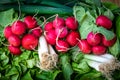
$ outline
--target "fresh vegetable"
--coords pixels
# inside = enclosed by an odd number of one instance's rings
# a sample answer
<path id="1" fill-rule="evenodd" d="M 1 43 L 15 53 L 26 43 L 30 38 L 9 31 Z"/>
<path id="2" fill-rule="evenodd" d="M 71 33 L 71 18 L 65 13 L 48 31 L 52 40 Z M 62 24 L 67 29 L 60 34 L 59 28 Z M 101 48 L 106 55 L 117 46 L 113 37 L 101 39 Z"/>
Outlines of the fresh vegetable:
<path id="1" fill-rule="evenodd" d="M 61 74 L 61 70 L 46 71 L 42 71 L 41 73 L 41 69 L 40 69 L 36 66 L 38 59 L 38 53 L 36 51 L 32 50 L 27 50 L 22 47 L 22 45 L 19 47 L 15 47 L 11 45 L 5 46 L 7 45 L 3 45 L 8 43 L 8 39 L 3 35 L 3 33 L 5 29 L 8 25 L 11 26 L 12 22 L 16 21 L 17 19 L 18 21 L 18 16 L 14 10 L 12 9 L 6 11 L 0 12 L 1 17 L 0 22 L 0 31 L 1 35 L 0 36 L 0 40 L 2 44 L 0 44 L 1 48 L 0 46 L 0 63 L 1 61 L 0 66 L 0 80 L 4 80 L 3 79 L 7 80 L 11 79 L 9 80 L 26 80 L 41 79 L 45 80 L 49 79 L 51 80 L 55 80 L 55 79 L 60 72 Z M 24 36 L 30 32 L 31 35 L 31 29 L 27 29 L 25 33 L 24 34 L 19 36 L 22 40 L 23 36 Z M 20 17 L 23 18 L 23 16 Z M 21 18 L 20 20 L 22 21 Z"/>
<path id="2" fill-rule="evenodd" d="M 116 19 L 115 24 L 116 28 L 115 31 L 118 38 L 120 39 L 120 29 L 119 31 L 120 27 L 120 16 L 117 16 Z"/>
<path id="3" fill-rule="evenodd" d="M 53 27 L 55 28 L 60 26 L 64 26 L 65 24 L 65 20 L 63 18 L 56 16 L 56 17 L 53 21 Z"/>
<path id="4" fill-rule="evenodd" d="M 66 17 L 65 23 L 68 28 L 72 30 L 76 30 L 78 27 L 78 21 L 73 17 L 68 17 L 67 19 Z"/>
<path id="5" fill-rule="evenodd" d="M 72 31 L 67 35 L 66 40 L 69 44 L 71 46 L 76 46 L 77 45 L 79 41 L 77 40 L 80 40 L 80 36 L 79 32 L 75 31 Z"/>
<path id="6" fill-rule="evenodd" d="M 21 45 L 21 38 L 20 40 L 19 36 L 12 34 L 14 35 L 11 35 L 8 39 L 9 44 L 17 47 Z"/>
<path id="7" fill-rule="evenodd" d="M 55 28 L 55 32 L 58 37 L 58 38 L 62 38 L 66 37 L 68 33 L 68 29 L 66 27 L 62 26 L 59 26 Z"/>
<path id="8" fill-rule="evenodd" d="M 86 54 L 87 54 L 91 53 L 92 49 L 90 45 L 89 44 L 86 39 L 82 39 L 84 40 L 79 40 L 78 46 L 80 50 L 81 51 Z"/>
<path id="9" fill-rule="evenodd" d="M 117 39 L 116 35 L 113 39 L 109 40 L 107 40 L 103 35 L 102 41 L 103 45 L 109 47 L 114 45 Z"/>
<path id="10" fill-rule="evenodd" d="M 22 41 L 22 47 L 28 50 L 33 50 L 37 47 L 38 43 L 38 40 L 34 35 L 30 34 L 27 34 L 23 36 Z"/>
<path id="11" fill-rule="evenodd" d="M 5 38 L 6 38 L 10 37 L 13 33 L 12 34 L 11 26 L 7 26 L 4 30 L 4 34 Z"/>
<path id="12" fill-rule="evenodd" d="M 43 31 L 41 27 L 39 26 L 37 27 L 32 29 L 31 34 L 32 34 L 39 38 L 42 34 Z"/>
<path id="13" fill-rule="evenodd" d="M 55 64 L 57 64 L 58 58 L 58 57 L 56 53 L 52 47 L 52 46 L 47 44 L 45 37 L 42 35 L 39 39 L 38 52 L 39 57 L 40 61 L 38 64 L 38 67 L 43 70 L 47 71 L 51 70 L 58 65 Z"/>
<path id="14" fill-rule="evenodd" d="M 17 47 L 10 45 L 9 44 L 8 48 L 11 53 L 12 54 L 16 55 L 20 55 L 22 52 L 20 48 L 21 47 Z"/>
<path id="15" fill-rule="evenodd" d="M 48 30 L 54 29 L 53 24 L 53 22 L 47 22 L 44 27 L 45 32 L 46 31 L 50 31 Z"/>
<path id="16" fill-rule="evenodd" d="M 97 17 L 96 20 L 96 24 L 99 26 L 101 26 L 107 29 L 110 29 L 112 26 L 112 22 L 107 16 L 101 15 Z"/>
<path id="17" fill-rule="evenodd" d="M 67 52 L 69 49 L 69 43 L 68 45 L 67 41 L 63 40 L 58 40 L 55 47 L 56 47 L 56 50 L 60 52 Z"/>
<path id="18" fill-rule="evenodd" d="M 120 68 L 120 64 L 118 60 L 116 60 L 116 58 L 110 54 L 108 53 L 104 54 L 100 56 L 90 55 L 85 55 L 84 57 L 89 60 L 87 60 L 88 65 L 97 70 L 103 73 L 108 80 L 112 80 L 113 79 L 112 76 L 112 72 L 115 71 L 115 70 Z"/>
<path id="19" fill-rule="evenodd" d="M 31 29 L 36 27 L 37 26 L 37 22 L 35 18 L 31 16 L 26 16 L 24 19 L 25 24 L 26 22 L 27 28 Z"/>
<path id="20" fill-rule="evenodd" d="M 101 45 L 96 45 L 98 46 L 93 46 L 92 49 L 93 54 L 97 55 L 101 55 L 106 53 L 106 47 Z"/>
<path id="21" fill-rule="evenodd" d="M 81 0 L 80 2 L 76 1 L 72 1 L 72 2 L 68 0 L 66 1 L 65 2 L 71 2 L 69 3 L 64 3 L 64 1 L 58 1 L 52 0 L 51 2 L 38 0 L 26 1 L 21 0 L 16 3 L 17 1 L 13 2 L 12 5 L 8 3 L 11 1 L 6 2 L 7 0 L 3 3 L 0 2 L 0 10 L 5 10 L 0 12 L 1 19 L 0 20 L 0 34 L 1 32 L 0 39 L 1 45 L 0 52 L 0 80 L 55 80 L 61 80 L 59 79 L 68 80 L 107 80 L 111 79 L 118 80 L 120 79 L 120 75 L 119 66 L 120 46 L 118 34 L 116 30 L 118 26 L 119 20 L 118 20 L 116 25 L 115 23 L 116 21 L 120 11 L 114 6 L 110 4 L 106 3 L 105 5 L 99 0 Z M 38 45 L 33 49 L 32 50 L 28 50 L 23 47 L 22 44 L 18 47 L 12 46 L 14 45 L 9 44 L 9 40 L 8 42 L 9 37 L 7 38 L 3 35 L 6 27 L 10 25 L 12 28 L 12 24 L 18 20 L 26 24 L 26 29 L 24 33 L 20 35 L 17 35 L 21 40 L 21 43 L 24 36 L 25 36 L 29 34 L 34 36 L 37 40 L 39 39 Z M 103 15 L 109 18 L 112 22 L 112 26 L 109 30 L 104 27 L 98 26 L 96 23 L 96 18 L 101 15 Z M 62 33 L 62 29 L 55 31 L 56 29 L 60 27 L 61 26 L 53 27 L 53 22 L 57 17 L 62 18 L 64 21 L 64 27 L 67 31 L 67 35 L 65 37 L 59 38 L 60 34 L 56 33 L 58 32 Z M 102 35 L 102 36 L 98 38 L 102 38 L 101 40 L 98 44 L 94 45 L 90 44 L 87 39 L 88 35 L 92 32 L 94 36 L 94 37 L 98 34 Z M 26 23 L 24 21 L 25 17 L 29 16 L 29 15 L 37 21 L 37 26 L 34 26 L 34 28 L 28 28 Z M 81 40 L 86 40 L 85 42 L 90 46 L 90 50 L 87 51 L 90 52 L 85 54 L 79 46 L 80 46 L 80 41 L 83 41 Z M 69 23 L 71 24 L 69 25 L 73 25 L 75 21 L 79 23 L 78 24 L 77 29 L 71 29 L 67 27 L 66 20 L 69 18 L 68 22 L 72 20 L 72 18 L 76 19 Z M 103 35 L 106 40 L 106 41 L 110 41 L 115 37 L 117 38 L 115 42 L 112 46 L 105 46 L 102 41 L 103 37 Z M 51 30 L 55 30 L 53 32 L 55 37 L 49 35 L 49 42 L 48 41 L 46 37 Z M 63 46 L 60 46 L 59 41 L 63 41 L 62 45 L 67 43 L 70 46 L 67 48 Z M 73 32 L 77 32 L 76 35 L 74 33 L 73 39 L 69 40 L 69 36 Z M 56 45 L 58 45 L 59 49 L 63 49 L 67 51 L 63 51 L 57 50 Z M 10 46 L 15 47 L 10 51 L 8 47 Z M 6 9 L 10 8 L 12 7 L 14 8 L 6 11 L 5 12 Z M 54 44 L 52 44 L 48 43 L 53 41 L 54 39 Z M 56 5 L 57 2 L 61 2 L 61 4 Z M 86 57 L 86 55 L 91 56 L 95 56 L 93 57 Z M 99 64 L 102 64 L 102 67 L 98 67 Z M 109 53 L 103 53 L 104 50 Z M 37 28 L 41 28 L 42 32 L 39 31 L 41 30 Z M 11 29 L 12 34 L 16 35 L 12 31 Z M 94 39 L 98 42 L 100 40 Z M 110 59 L 113 57 L 113 58 L 112 62 Z M 70 45 L 74 43 L 74 46 Z M 55 1 L 54 5 L 52 2 Z M 7 46 L 4 44 L 8 44 L 9 45 Z M 81 37 L 76 37 L 79 35 Z M 73 7 L 73 11 L 72 13 L 72 9 Z M 91 49 L 95 49 L 94 51 Z M 85 47 L 84 49 L 88 48 Z M 19 15 L 16 14 L 19 13 Z M 111 53 L 112 57 L 110 55 Z M 46 28 L 44 27 L 47 26 Z M 110 56 L 105 56 L 108 55 Z M 91 62 L 93 63 L 88 63 Z M 95 63 L 97 64 L 92 64 Z M 91 67 L 94 66 L 96 67 Z"/>
<path id="22" fill-rule="evenodd" d="M 53 14 L 67 15 L 72 15 L 72 8 L 67 9 L 69 8 L 66 8 L 62 9 L 64 8 L 59 8 L 48 6 L 32 5 L 24 5 L 24 4 L 20 7 L 22 12 L 24 13 L 31 14 L 36 14 L 34 13 L 38 12 L 38 14 L 48 14 L 55 15 Z M 11 5 L 7 4 L 9 5 L 0 5 L 0 7 L 2 7 L 2 9 L 0 9 L 1 10 L 5 10 L 13 8 L 17 11 L 19 11 L 18 5 L 14 4 L 16 5 Z"/>
<path id="23" fill-rule="evenodd" d="M 90 32 L 87 37 L 87 41 L 90 45 L 94 46 L 100 44 L 102 39 L 102 35 L 100 33 L 96 33 Z"/>
<path id="24" fill-rule="evenodd" d="M 55 30 L 53 29 L 51 30 L 50 30 L 47 32 L 45 32 L 45 37 L 48 43 L 52 45 L 55 45 L 56 44 L 56 40 L 57 36 L 56 37 Z"/>
<path id="25" fill-rule="evenodd" d="M 53 46 L 55 45 L 57 51 L 60 52 L 67 52 L 69 49 L 70 48 L 76 45 L 77 45 L 79 38 L 80 40 L 80 35 L 78 31 L 77 32 L 78 24 L 77 20 L 73 17 L 67 17 L 66 20 L 64 18 L 60 17 L 57 15 L 53 20 L 49 22 L 44 25 L 45 32 L 45 36 L 48 43 L 49 44 L 53 45 Z M 69 28 L 67 27 L 72 27 L 76 29 Z"/>
<path id="26" fill-rule="evenodd" d="M 13 23 L 11 28 L 13 33 L 17 35 L 23 35 L 21 34 L 25 33 L 26 29 L 26 24 L 23 22 L 19 20 L 17 21 L 16 21 Z"/>

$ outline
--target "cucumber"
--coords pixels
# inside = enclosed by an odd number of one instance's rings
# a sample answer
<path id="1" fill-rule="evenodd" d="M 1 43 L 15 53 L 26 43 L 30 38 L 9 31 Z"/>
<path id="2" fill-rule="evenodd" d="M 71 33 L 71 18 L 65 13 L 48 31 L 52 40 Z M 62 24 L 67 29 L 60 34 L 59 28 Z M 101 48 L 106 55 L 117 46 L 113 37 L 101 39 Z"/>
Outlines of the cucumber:
<path id="1" fill-rule="evenodd" d="M 116 20 L 116 24 L 115 22 L 116 28 L 116 34 L 120 41 L 120 16 L 118 16 Z"/>
<path id="2" fill-rule="evenodd" d="M 20 5 L 20 8 L 21 12 L 27 13 L 30 14 L 34 14 L 38 12 L 38 14 L 54 14 L 67 15 L 72 15 L 73 10 L 72 9 L 72 8 L 67 9 L 69 8 L 58 8 L 45 6 L 31 5 Z M 17 11 L 19 11 L 19 6 L 17 5 L 0 5 L 0 10 L 4 10 L 8 9 L 13 8 Z"/>

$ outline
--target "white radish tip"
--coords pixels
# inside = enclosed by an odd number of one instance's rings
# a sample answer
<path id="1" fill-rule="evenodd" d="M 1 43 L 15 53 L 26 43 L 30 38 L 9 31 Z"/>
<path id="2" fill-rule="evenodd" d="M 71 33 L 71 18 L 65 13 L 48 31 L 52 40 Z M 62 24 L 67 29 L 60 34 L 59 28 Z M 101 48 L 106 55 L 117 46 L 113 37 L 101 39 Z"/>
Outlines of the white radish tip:
<path id="1" fill-rule="evenodd" d="M 102 63 L 99 67 L 100 71 L 104 74 L 107 79 L 108 77 L 108 80 L 112 80 L 112 74 L 116 69 L 120 70 L 120 63 L 117 59 L 113 59 L 111 60 L 107 63 L 106 61 L 106 63 Z"/>
<path id="2" fill-rule="evenodd" d="M 51 70 L 55 67 L 57 66 L 58 57 L 57 54 L 51 54 L 53 55 L 48 54 L 44 54 L 46 53 L 42 54 L 41 59 L 38 65 L 40 65 L 38 67 L 43 70 L 47 71 Z"/>

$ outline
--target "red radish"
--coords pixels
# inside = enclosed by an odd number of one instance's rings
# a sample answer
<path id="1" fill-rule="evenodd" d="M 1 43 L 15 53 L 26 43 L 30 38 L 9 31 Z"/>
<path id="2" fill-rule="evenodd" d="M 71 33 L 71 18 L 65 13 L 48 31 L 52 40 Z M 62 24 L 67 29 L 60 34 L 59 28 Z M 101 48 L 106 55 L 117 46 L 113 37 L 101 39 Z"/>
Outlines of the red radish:
<path id="1" fill-rule="evenodd" d="M 12 45 L 17 47 L 20 46 L 21 42 L 21 38 L 20 40 L 19 36 L 12 34 L 14 35 L 12 35 L 8 38 L 8 42 Z"/>
<path id="2" fill-rule="evenodd" d="M 11 26 L 7 26 L 4 30 L 4 34 L 5 38 L 9 38 L 9 36 L 13 35 L 11 28 Z"/>
<path id="3" fill-rule="evenodd" d="M 66 17 L 65 23 L 68 28 L 72 30 L 76 30 L 78 27 L 78 21 L 73 17 L 68 17 L 67 19 Z"/>
<path id="4" fill-rule="evenodd" d="M 59 26 L 55 28 L 55 32 L 56 34 L 59 38 L 63 38 L 67 36 L 68 32 L 67 28 L 63 26 Z"/>
<path id="5" fill-rule="evenodd" d="M 103 45 L 109 47 L 114 45 L 117 39 L 116 35 L 113 39 L 109 40 L 107 40 L 103 35 L 102 40 Z"/>
<path id="6" fill-rule="evenodd" d="M 90 45 L 94 46 L 100 44 L 102 37 L 103 36 L 99 33 L 96 33 L 90 32 L 87 37 L 87 41 Z"/>
<path id="7" fill-rule="evenodd" d="M 69 46 L 69 45 L 66 41 L 62 40 L 58 40 L 56 46 L 56 50 L 60 52 L 67 52 L 69 49 L 68 50 Z"/>
<path id="8" fill-rule="evenodd" d="M 25 33 L 26 29 L 26 24 L 24 22 L 17 20 L 19 21 L 16 21 L 13 23 L 11 28 L 13 33 L 17 35 L 23 35 L 21 34 Z"/>
<path id="9" fill-rule="evenodd" d="M 38 43 L 38 39 L 32 34 L 25 34 L 27 35 L 23 36 L 22 41 L 22 47 L 28 50 L 33 50 L 37 47 Z"/>
<path id="10" fill-rule="evenodd" d="M 80 35 L 79 32 L 73 31 L 72 31 L 67 35 L 66 40 L 69 44 L 70 46 L 74 46 L 79 42 L 78 39 L 80 39 Z"/>
<path id="11" fill-rule="evenodd" d="M 11 54 L 16 55 L 20 55 L 22 52 L 20 48 L 21 47 L 17 47 L 10 45 L 9 44 L 8 48 Z"/>
<path id="12" fill-rule="evenodd" d="M 78 46 L 80 50 L 81 51 L 85 54 L 87 54 L 91 53 L 91 49 L 92 50 L 90 45 L 89 44 L 86 39 L 83 39 L 79 41 Z"/>
<path id="13" fill-rule="evenodd" d="M 38 28 L 33 29 L 31 33 L 37 37 L 40 37 L 42 34 L 42 28 L 40 27 L 36 27 Z"/>
<path id="14" fill-rule="evenodd" d="M 106 47 L 101 45 L 96 45 L 98 46 L 93 46 L 92 49 L 93 54 L 98 55 L 100 55 L 105 54 L 106 50 Z"/>
<path id="15" fill-rule="evenodd" d="M 45 37 L 48 43 L 52 45 L 55 45 L 56 44 L 56 40 L 57 36 L 56 37 L 55 30 L 53 29 L 48 31 L 47 31 L 45 35 Z"/>
<path id="16" fill-rule="evenodd" d="M 107 29 L 110 29 L 112 26 L 112 21 L 107 17 L 103 15 L 101 15 L 97 17 L 96 20 L 96 24 L 99 26 L 101 26 Z"/>
<path id="17" fill-rule="evenodd" d="M 24 21 L 29 29 L 33 28 L 37 26 L 37 22 L 35 18 L 31 16 L 26 16 L 24 19 Z"/>
<path id="18" fill-rule="evenodd" d="M 54 29 L 53 24 L 53 22 L 48 22 L 47 24 L 46 22 L 44 29 L 46 31 L 50 31 L 48 30 Z"/>
<path id="19" fill-rule="evenodd" d="M 64 19 L 60 17 L 56 17 L 54 21 L 53 19 L 53 27 L 55 28 L 59 26 L 65 26 L 65 20 Z"/>

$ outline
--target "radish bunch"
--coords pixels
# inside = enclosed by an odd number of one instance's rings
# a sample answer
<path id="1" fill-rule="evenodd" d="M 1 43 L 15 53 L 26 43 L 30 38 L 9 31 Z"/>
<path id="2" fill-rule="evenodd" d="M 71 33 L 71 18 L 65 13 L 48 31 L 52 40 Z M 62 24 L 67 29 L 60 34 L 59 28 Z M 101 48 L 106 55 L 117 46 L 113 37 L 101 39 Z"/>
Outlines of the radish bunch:
<path id="1" fill-rule="evenodd" d="M 107 47 L 109 47 L 113 46 L 116 41 L 116 40 L 117 39 L 115 35 L 114 38 L 110 40 L 107 40 L 104 35 L 103 35 L 99 33 L 90 32 L 87 36 L 87 38 L 83 40 L 79 40 L 79 42 L 78 46 L 83 53 L 87 54 L 92 53 L 96 55 L 101 55 L 105 53 L 106 53 L 107 49 Z M 99 26 L 103 27 L 107 29 L 110 29 L 112 26 L 112 21 L 107 17 L 103 15 L 101 15 L 97 17 L 96 20 L 96 25 Z"/>
<path id="2" fill-rule="evenodd" d="M 14 21 L 12 24 L 12 25 L 7 26 L 4 30 L 4 35 L 6 39 L 7 39 L 9 44 L 8 47 L 9 50 L 12 54 L 17 55 L 21 54 L 22 53 L 21 48 L 23 48 L 27 50 L 33 50 L 37 47 L 38 43 L 38 39 L 41 35 L 42 33 L 42 29 L 39 25 L 38 27 L 37 21 L 34 17 L 30 16 L 26 16 L 24 19 L 24 21 L 18 20 Z"/>
<path id="3" fill-rule="evenodd" d="M 69 47 L 73 47 L 77 45 L 79 38 L 80 40 L 80 35 L 78 31 L 77 32 L 78 27 L 78 23 L 76 19 L 73 17 L 72 16 L 68 17 L 65 19 L 58 16 L 53 20 L 54 21 L 48 22 L 46 23 L 44 27 L 45 33 L 45 37 L 47 41 L 47 43 L 49 43 L 51 45 L 55 46 L 56 50 L 59 52 L 66 52 L 71 48 Z"/>

